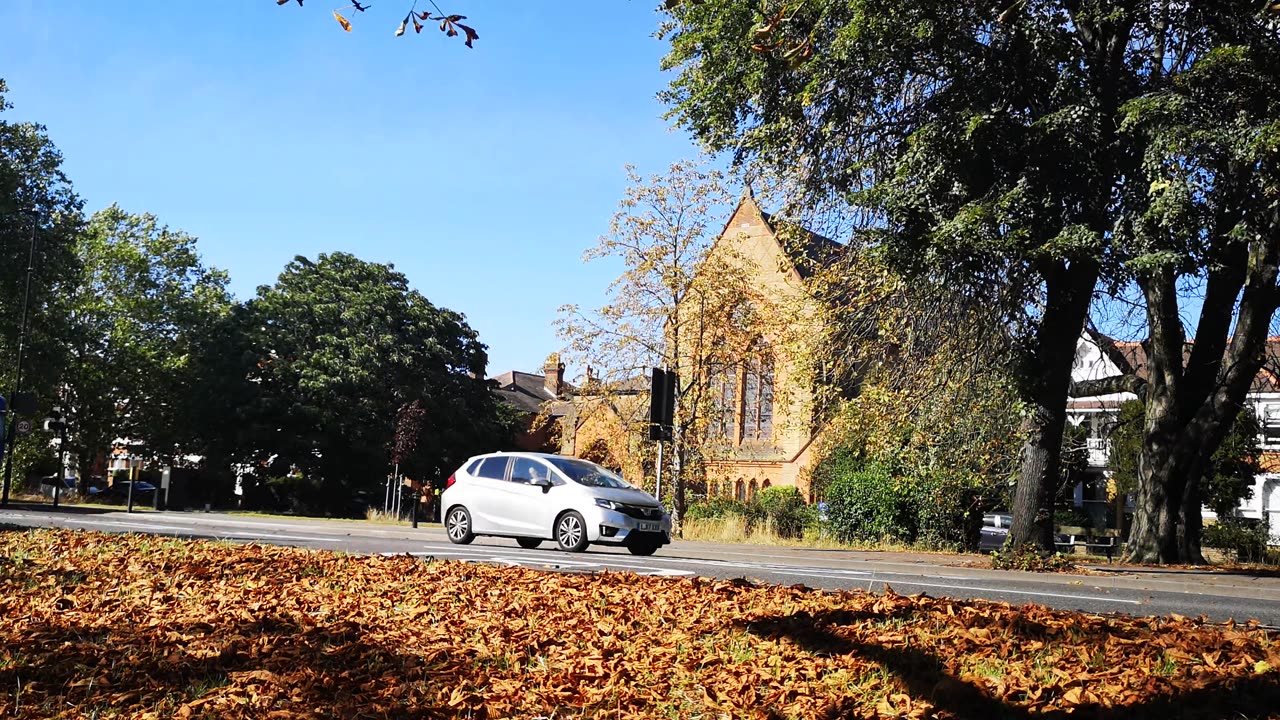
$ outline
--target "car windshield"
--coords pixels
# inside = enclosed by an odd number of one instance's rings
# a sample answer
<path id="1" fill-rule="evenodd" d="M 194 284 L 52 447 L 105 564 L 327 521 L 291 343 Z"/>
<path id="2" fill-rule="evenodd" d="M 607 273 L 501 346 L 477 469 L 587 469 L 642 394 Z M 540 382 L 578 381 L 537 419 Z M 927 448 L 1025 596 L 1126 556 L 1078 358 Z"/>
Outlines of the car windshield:
<path id="1" fill-rule="evenodd" d="M 632 488 L 629 484 L 618 475 L 602 467 L 587 461 L 563 458 L 550 458 L 549 461 L 559 470 L 572 480 L 582 485 L 588 486 L 610 488 Z"/>

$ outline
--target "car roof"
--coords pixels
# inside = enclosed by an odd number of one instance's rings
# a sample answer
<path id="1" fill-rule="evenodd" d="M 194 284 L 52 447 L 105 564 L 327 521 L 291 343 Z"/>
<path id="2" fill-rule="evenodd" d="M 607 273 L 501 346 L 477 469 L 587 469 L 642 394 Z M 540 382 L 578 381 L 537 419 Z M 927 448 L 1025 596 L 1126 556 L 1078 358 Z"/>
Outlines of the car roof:
<path id="1" fill-rule="evenodd" d="M 542 459 L 563 459 L 580 460 L 570 456 L 548 453 L 517 451 L 501 451 L 497 452 L 489 453 L 474 456 L 468 460 L 468 463 L 476 459 L 492 457 L 528 457 Z"/>

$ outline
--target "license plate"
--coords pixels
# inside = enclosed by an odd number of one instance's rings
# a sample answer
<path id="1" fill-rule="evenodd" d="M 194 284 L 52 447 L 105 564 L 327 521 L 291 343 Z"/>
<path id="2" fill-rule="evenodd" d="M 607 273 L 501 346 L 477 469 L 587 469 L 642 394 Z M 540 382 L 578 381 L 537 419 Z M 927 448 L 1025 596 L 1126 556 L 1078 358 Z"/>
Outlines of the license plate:
<path id="1" fill-rule="evenodd" d="M 658 532 L 660 527 L 658 523 L 640 522 L 638 525 L 638 530 L 642 532 Z"/>

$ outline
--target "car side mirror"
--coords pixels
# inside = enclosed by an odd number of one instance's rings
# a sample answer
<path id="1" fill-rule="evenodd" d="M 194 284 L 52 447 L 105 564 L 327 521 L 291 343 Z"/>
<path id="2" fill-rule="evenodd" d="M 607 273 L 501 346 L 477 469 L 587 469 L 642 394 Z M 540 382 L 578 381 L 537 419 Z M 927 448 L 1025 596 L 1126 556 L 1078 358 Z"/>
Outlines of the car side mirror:
<path id="1" fill-rule="evenodd" d="M 552 487 L 553 483 L 549 477 L 540 477 L 529 481 L 534 485 L 543 488 L 544 492 Z"/>

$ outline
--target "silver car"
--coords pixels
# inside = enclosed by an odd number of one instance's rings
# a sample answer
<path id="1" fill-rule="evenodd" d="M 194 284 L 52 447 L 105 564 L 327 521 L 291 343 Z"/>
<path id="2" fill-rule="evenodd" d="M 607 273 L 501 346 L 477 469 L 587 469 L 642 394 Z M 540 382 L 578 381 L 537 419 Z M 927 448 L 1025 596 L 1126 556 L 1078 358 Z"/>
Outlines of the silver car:
<path id="1" fill-rule="evenodd" d="M 591 543 L 623 545 L 634 555 L 649 555 L 670 542 L 671 518 L 653 496 L 628 484 L 619 475 L 592 462 L 564 456 L 535 453 L 503 452 L 472 457 L 447 480 L 441 503 L 446 531 L 452 543 L 468 544 L 478 535 L 515 538 L 521 547 L 535 549 L 545 540 L 555 540 L 565 551 L 582 552 Z"/>

